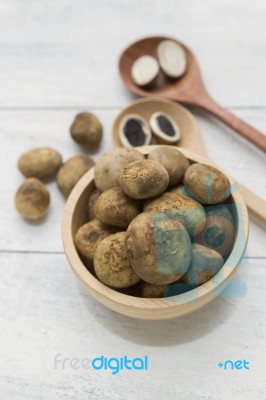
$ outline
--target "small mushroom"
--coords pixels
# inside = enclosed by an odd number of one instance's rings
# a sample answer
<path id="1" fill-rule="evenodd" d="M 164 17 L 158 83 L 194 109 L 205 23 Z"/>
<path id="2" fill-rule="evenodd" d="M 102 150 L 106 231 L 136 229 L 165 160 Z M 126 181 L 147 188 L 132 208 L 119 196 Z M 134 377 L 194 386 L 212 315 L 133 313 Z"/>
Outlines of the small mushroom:
<path id="1" fill-rule="evenodd" d="M 94 209 L 96 201 L 99 197 L 101 193 L 97 188 L 93 190 L 89 198 L 88 203 L 88 218 L 89 220 L 93 220 L 95 218 L 95 214 Z"/>
<path id="2" fill-rule="evenodd" d="M 103 129 L 100 122 L 94 114 L 87 112 L 84 112 L 77 114 L 70 128 L 70 132 L 73 139 L 75 141 L 82 146 L 91 147 L 98 145 L 102 138 Z"/>
<path id="3" fill-rule="evenodd" d="M 175 185 L 171 186 L 168 187 L 167 192 L 175 193 L 179 193 L 188 197 L 192 198 L 196 200 L 191 193 L 187 191 L 183 183 L 180 182 Z"/>
<path id="4" fill-rule="evenodd" d="M 102 155 L 97 162 L 94 169 L 94 179 L 96 187 L 101 191 L 104 191 L 109 188 L 119 186 L 119 179 L 124 166 L 134 161 L 144 159 L 144 155 L 135 149 L 120 148 L 116 148 Z"/>
<path id="5" fill-rule="evenodd" d="M 169 181 L 169 176 L 167 170 L 160 164 L 156 161 L 146 159 L 133 162 L 125 166 L 121 174 L 120 181 L 120 185 L 123 192 L 128 196 L 134 199 L 145 199 L 150 198 L 156 196 L 161 193 L 167 188 Z"/>
<path id="6" fill-rule="evenodd" d="M 156 285 L 172 283 L 179 279 L 188 269 L 191 259 L 191 244 L 189 236 L 184 226 L 180 223 L 178 215 L 173 212 L 158 213 L 154 212 L 145 212 L 138 215 L 130 224 L 126 233 L 126 246 L 129 259 L 131 265 L 138 275 L 145 281 Z"/>
<path id="7" fill-rule="evenodd" d="M 159 143 L 166 144 L 174 144 L 178 142 L 181 136 L 179 128 L 174 119 L 167 114 L 163 112 L 159 111 L 152 114 L 150 120 L 150 124 L 152 131 L 156 138 Z"/>
<path id="8" fill-rule="evenodd" d="M 131 70 L 131 74 L 132 78 L 136 85 L 140 86 L 144 86 L 151 85 L 156 79 L 159 73 L 159 65 L 157 60 L 153 57 L 148 55 L 144 55 L 136 59 L 133 64 Z"/>
<path id="9" fill-rule="evenodd" d="M 143 281 L 141 281 L 140 284 L 140 291 L 141 297 L 146 298 L 161 298 L 165 297 L 165 290 L 167 286 L 168 285 L 157 285 L 153 284 Z"/>
<path id="10" fill-rule="evenodd" d="M 62 164 L 62 158 L 59 152 L 53 149 L 49 148 L 35 148 L 23 154 L 20 158 L 18 162 L 18 167 L 20 171 L 26 178 L 33 177 L 40 179 L 45 179 L 53 177 L 56 173 Z"/>
<path id="11" fill-rule="evenodd" d="M 107 190 L 102 193 L 97 200 L 95 204 L 94 211 L 96 218 L 100 220 L 103 223 L 123 228 L 127 228 L 130 222 L 141 212 L 142 206 L 141 202 L 137 200 L 130 198 L 123 193 L 120 187 L 115 187 Z"/>
<path id="12" fill-rule="evenodd" d="M 44 185 L 39 179 L 35 178 L 27 178 L 24 182 L 20 187 L 17 192 L 15 198 L 15 203 L 17 211 L 25 218 L 31 220 L 38 220 L 43 218 L 47 213 L 49 206 L 50 200 L 50 196 L 48 191 Z"/>
<path id="13" fill-rule="evenodd" d="M 57 184 L 60 190 L 66 198 L 67 198 L 76 184 L 85 173 L 94 166 L 94 161 L 90 157 L 83 155 L 79 155 L 71 158 L 66 162 L 62 165 L 58 172 L 57 177 Z"/>
<path id="14" fill-rule="evenodd" d="M 189 162 L 185 156 L 181 152 L 174 148 L 165 146 L 158 147 L 160 148 L 152 150 L 148 156 L 148 160 L 149 159 L 159 162 L 163 166 L 165 167 L 169 175 L 169 186 L 177 183 L 183 178 L 185 171 L 189 166 Z"/>
<path id="15" fill-rule="evenodd" d="M 224 262 L 222 256 L 218 252 L 214 250 L 196 243 L 192 245 L 192 258 L 191 263 L 186 273 L 183 278 L 187 284 L 195 287 L 200 285 L 206 282 L 212 278 L 222 267 Z"/>
<path id="16" fill-rule="evenodd" d="M 204 204 L 208 204 L 209 205 L 218 203 L 223 201 L 227 199 L 230 195 L 231 191 L 231 187 L 230 182 L 226 176 L 222 172 L 216 168 L 212 166 L 199 163 L 192 164 L 186 171 L 184 178 L 184 183 L 187 190 L 199 201 Z"/>
<path id="17" fill-rule="evenodd" d="M 171 78 L 178 78 L 182 76 L 186 72 L 187 66 L 187 59 L 185 51 L 183 47 L 176 42 L 169 40 L 164 40 L 157 46 L 157 53 L 159 61 L 159 64 L 161 68 L 166 75 Z"/>
<path id="18" fill-rule="evenodd" d="M 75 236 L 75 244 L 80 254 L 85 257 L 89 261 L 93 261 L 95 252 L 97 247 L 102 240 L 113 233 L 114 233 L 114 228 L 108 226 L 103 224 L 99 220 L 94 219 L 86 224 L 81 226 L 78 230 Z"/>
<path id="19" fill-rule="evenodd" d="M 119 128 L 119 137 L 121 142 L 124 147 L 130 148 L 150 144 L 152 136 L 149 125 L 147 123 L 144 118 L 137 114 L 129 114 L 124 117 L 121 121 Z"/>
<path id="20" fill-rule="evenodd" d="M 202 205 L 193 199 L 179 193 L 173 192 L 163 192 L 160 196 L 146 201 L 144 205 L 144 211 L 165 212 L 174 212 L 179 218 L 180 222 L 182 222 L 188 232 L 190 236 L 200 233 L 204 229 L 206 222 L 206 217 L 204 209 Z"/>
<path id="21" fill-rule="evenodd" d="M 205 246 L 217 251 L 222 257 L 227 257 L 231 251 L 234 243 L 235 237 L 235 229 L 231 221 L 223 216 L 211 215 L 206 217 L 206 225 L 204 229 L 199 234 L 194 236 L 194 241 Z"/>
<path id="22" fill-rule="evenodd" d="M 226 204 L 220 205 L 222 204 L 216 204 L 218 205 L 206 206 L 205 207 L 205 211 L 207 216 L 215 216 L 222 217 L 228 220 L 235 226 L 235 223 L 233 215 L 234 213 L 234 205 L 230 204 Z"/>
<path id="23" fill-rule="evenodd" d="M 132 286 L 139 282 L 140 278 L 133 269 L 130 264 L 127 255 L 125 243 L 126 232 L 119 232 L 103 239 L 97 247 L 94 257 L 94 266 L 95 272 L 100 281 L 111 287 L 118 288 L 124 288 Z"/>

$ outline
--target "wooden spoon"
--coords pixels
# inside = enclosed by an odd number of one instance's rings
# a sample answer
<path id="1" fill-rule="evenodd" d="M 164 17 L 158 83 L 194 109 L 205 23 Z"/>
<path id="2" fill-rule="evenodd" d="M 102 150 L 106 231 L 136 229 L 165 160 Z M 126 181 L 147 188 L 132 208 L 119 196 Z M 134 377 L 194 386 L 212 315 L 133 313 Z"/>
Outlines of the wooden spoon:
<path id="1" fill-rule="evenodd" d="M 266 137 L 256 129 L 222 107 L 211 98 L 205 88 L 202 80 L 200 70 L 196 59 L 190 49 L 182 43 L 174 39 L 161 36 L 142 39 L 129 46 L 122 54 L 119 61 L 119 71 L 124 82 L 131 92 L 142 97 L 150 96 L 154 96 L 163 98 L 167 98 L 187 104 L 197 106 L 208 111 L 241 135 L 265 152 L 266 152 Z M 131 68 L 134 61 L 140 56 L 145 55 L 156 56 L 157 45 L 163 40 L 173 40 L 183 47 L 186 53 L 188 65 L 186 73 L 179 79 L 173 80 L 169 80 L 161 73 L 158 78 L 155 86 L 149 89 L 137 86 L 134 82 L 131 76 Z"/>
<path id="2" fill-rule="evenodd" d="M 181 134 L 181 139 L 177 145 L 183 148 L 188 149 L 197 154 L 206 158 L 209 158 L 206 151 L 203 140 L 201 136 L 195 119 L 191 112 L 179 104 L 169 100 L 154 98 L 148 98 L 146 99 L 140 99 L 133 102 L 119 113 L 113 124 L 112 131 L 114 141 L 117 146 L 122 146 L 119 137 L 119 125 L 124 116 L 131 114 L 138 114 L 148 121 L 153 113 L 157 111 L 162 111 L 170 115 L 175 121 L 180 128 Z M 238 184 L 241 193 L 249 209 L 258 220 L 264 224 L 266 224 L 266 201 L 258 196 L 242 185 Z"/>

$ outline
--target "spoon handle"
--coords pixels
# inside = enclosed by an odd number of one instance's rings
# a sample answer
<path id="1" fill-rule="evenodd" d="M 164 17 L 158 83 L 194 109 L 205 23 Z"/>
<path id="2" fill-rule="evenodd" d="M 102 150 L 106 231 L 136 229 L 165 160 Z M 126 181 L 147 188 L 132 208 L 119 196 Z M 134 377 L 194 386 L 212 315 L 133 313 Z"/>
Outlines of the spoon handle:
<path id="1" fill-rule="evenodd" d="M 238 183 L 240 192 L 241 193 L 248 208 L 251 213 L 252 216 L 256 218 L 257 221 L 262 223 L 262 225 L 266 226 L 266 200 L 257 195 L 244 186 Z"/>
<path id="2" fill-rule="evenodd" d="M 201 101 L 197 104 L 202 108 L 208 111 L 241 135 L 259 148 L 264 152 L 266 152 L 266 136 L 258 130 L 242 120 L 235 115 L 224 108 L 217 103 L 210 97 L 203 97 Z"/>

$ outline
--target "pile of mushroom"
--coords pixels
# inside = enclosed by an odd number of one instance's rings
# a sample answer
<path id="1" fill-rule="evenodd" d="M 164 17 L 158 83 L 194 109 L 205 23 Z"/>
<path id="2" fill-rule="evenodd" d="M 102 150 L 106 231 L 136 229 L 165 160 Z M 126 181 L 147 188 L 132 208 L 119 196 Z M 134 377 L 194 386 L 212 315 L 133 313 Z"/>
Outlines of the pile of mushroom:
<path id="1" fill-rule="evenodd" d="M 223 203 L 230 199 L 230 182 L 222 172 L 213 167 L 197 163 L 192 164 L 178 149 L 167 146 L 162 146 L 151 151 L 147 157 L 134 149 L 118 148 L 104 154 L 95 165 L 94 172 L 95 189 L 88 200 L 88 221 L 77 230 L 75 237 L 76 247 L 85 265 L 102 283 L 116 290 L 125 292 L 129 287 L 128 294 L 152 298 L 182 293 L 198 286 L 209 280 L 221 269 L 233 246 L 235 237 L 234 219 L 229 207 Z"/>

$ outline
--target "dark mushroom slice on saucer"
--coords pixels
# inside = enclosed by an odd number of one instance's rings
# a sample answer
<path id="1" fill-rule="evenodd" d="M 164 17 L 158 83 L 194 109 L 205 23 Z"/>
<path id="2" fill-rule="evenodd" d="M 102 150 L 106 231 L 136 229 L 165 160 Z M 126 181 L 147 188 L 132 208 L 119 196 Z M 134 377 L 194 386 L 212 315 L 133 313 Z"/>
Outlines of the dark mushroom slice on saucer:
<path id="1" fill-rule="evenodd" d="M 123 118 L 120 124 L 119 131 L 119 138 L 123 146 L 129 148 L 146 145 L 150 144 L 152 136 L 150 128 L 148 124 L 144 118 L 137 114 L 129 114 Z"/>
<path id="2" fill-rule="evenodd" d="M 156 112 L 151 116 L 150 121 L 150 125 L 153 133 L 156 137 L 156 138 L 159 143 L 168 144 L 174 144 L 178 142 L 181 136 L 179 127 L 178 126 L 172 117 L 171 117 L 167 114 L 163 112 Z"/>

